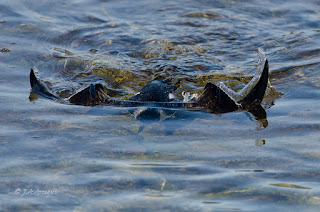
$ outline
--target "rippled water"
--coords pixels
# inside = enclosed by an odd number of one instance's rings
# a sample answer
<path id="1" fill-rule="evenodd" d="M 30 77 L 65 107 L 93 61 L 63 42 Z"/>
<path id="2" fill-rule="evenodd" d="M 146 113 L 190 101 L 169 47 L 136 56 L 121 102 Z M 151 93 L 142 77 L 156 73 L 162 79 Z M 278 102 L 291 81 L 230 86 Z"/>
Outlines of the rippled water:
<path id="1" fill-rule="evenodd" d="M 246 0 L 240 1 L 218 0 L 159 1 L 145 0 L 131 1 L 127 0 L 14 1 L 2 0 L 0 4 L 0 159 L 0 209 L 4 211 L 70 210 L 79 211 L 264 211 L 276 210 L 297 211 L 316 211 L 320 204 L 320 109 L 319 105 L 320 69 L 320 1 L 264 1 Z M 111 96 L 127 99 L 153 79 L 163 79 L 171 76 L 174 83 L 181 81 L 176 94 L 180 99 L 182 90 L 198 94 L 207 82 L 226 82 L 235 89 L 240 89 L 255 74 L 258 47 L 264 48 L 270 64 L 271 80 L 274 90 L 267 95 L 263 103 L 267 113 L 267 120 L 256 120 L 248 113 L 241 111 L 219 115 L 200 111 L 177 110 L 164 120 L 137 120 L 133 117 L 131 108 L 106 107 L 89 107 L 60 104 L 30 95 L 29 74 L 30 68 L 36 65 L 45 84 L 61 96 L 66 97 L 82 87 L 96 81 L 103 82 Z"/>

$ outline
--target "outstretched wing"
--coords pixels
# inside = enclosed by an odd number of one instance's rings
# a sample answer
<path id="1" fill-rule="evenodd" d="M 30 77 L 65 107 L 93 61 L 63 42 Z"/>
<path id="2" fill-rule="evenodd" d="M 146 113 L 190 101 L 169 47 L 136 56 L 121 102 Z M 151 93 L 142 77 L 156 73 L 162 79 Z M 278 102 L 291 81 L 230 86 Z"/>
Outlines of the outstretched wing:
<path id="1" fill-rule="evenodd" d="M 199 106 L 211 109 L 213 112 L 218 113 L 224 113 L 234 111 L 238 109 L 238 106 L 236 102 L 232 99 L 222 90 L 214 84 L 211 83 L 207 83 L 202 94 L 200 96 L 198 100 Z"/>
<path id="2" fill-rule="evenodd" d="M 103 86 L 102 84 L 90 84 L 89 86 L 82 90 L 69 97 L 69 102 L 73 104 L 80 105 L 90 106 L 99 105 L 103 102 L 104 102 L 106 98 L 110 98 L 109 97 L 104 91 Z"/>
<path id="3" fill-rule="evenodd" d="M 96 105 L 100 105 L 109 96 L 104 92 L 103 85 L 101 84 L 92 84 L 78 92 L 73 95 L 67 99 L 62 99 L 52 93 L 45 85 L 41 83 L 39 79 L 36 75 L 35 71 L 37 71 L 35 67 L 31 69 L 30 76 L 30 83 L 32 92 L 36 94 L 45 98 L 57 101 L 66 103 L 66 100 L 69 100 L 70 103 L 78 105 L 92 106 Z"/>
<path id="4" fill-rule="evenodd" d="M 264 96 L 268 83 L 268 77 L 269 69 L 268 60 L 265 60 L 264 68 L 262 73 L 258 82 L 255 86 L 245 98 L 238 102 L 240 103 L 243 108 L 245 108 L 260 104 Z"/>
<path id="5" fill-rule="evenodd" d="M 248 109 L 260 105 L 265 93 L 268 84 L 269 76 L 269 68 L 268 61 L 265 57 L 264 51 L 259 47 L 259 68 L 257 73 L 247 85 L 239 92 L 235 92 L 222 82 L 217 85 L 211 83 L 207 83 L 203 92 L 200 96 L 198 100 L 200 106 L 208 108 L 217 113 L 221 113 L 230 112 L 239 109 Z"/>
<path id="6" fill-rule="evenodd" d="M 31 69 L 30 75 L 30 79 L 31 91 L 36 94 L 45 98 L 52 99 L 52 100 L 56 100 L 60 101 L 61 99 L 50 92 L 50 91 L 46 86 L 41 83 L 39 79 L 36 75 L 35 72 L 36 68 L 34 67 L 35 68 Z"/>

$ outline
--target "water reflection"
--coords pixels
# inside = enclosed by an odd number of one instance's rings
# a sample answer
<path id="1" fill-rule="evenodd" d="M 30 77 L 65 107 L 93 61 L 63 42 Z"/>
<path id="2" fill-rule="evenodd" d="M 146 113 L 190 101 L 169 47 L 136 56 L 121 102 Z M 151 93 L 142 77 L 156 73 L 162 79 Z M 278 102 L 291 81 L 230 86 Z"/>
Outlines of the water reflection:
<path id="1" fill-rule="evenodd" d="M 265 139 L 259 139 L 255 140 L 255 145 L 258 146 L 262 146 L 266 144 L 266 143 Z"/>
<path id="2" fill-rule="evenodd" d="M 194 120 L 199 118 L 203 118 L 203 115 L 198 113 L 192 113 L 192 115 L 184 110 L 174 110 L 159 108 L 139 108 L 130 110 L 130 112 L 135 118 L 141 122 L 141 127 L 140 125 L 139 132 L 140 132 L 147 126 L 151 124 L 156 122 L 160 122 L 167 129 L 166 132 L 167 135 L 173 134 L 177 129 L 181 128 L 185 125 Z M 258 113 L 256 109 L 254 112 L 248 111 L 251 115 L 248 117 L 253 117 L 255 118 L 250 120 L 257 122 L 257 129 L 262 129 L 267 127 L 268 123 L 265 110 L 261 106 Z M 174 119 L 175 125 L 169 123 L 171 119 Z M 210 112 L 210 110 L 202 110 L 202 112 Z"/>
<path id="3" fill-rule="evenodd" d="M 177 130 L 188 124 L 194 120 L 200 118 L 204 118 L 203 115 L 198 112 L 205 113 L 207 112 L 216 114 L 208 109 L 195 110 L 177 109 L 172 109 L 157 107 L 134 107 L 129 109 L 123 109 L 122 114 L 126 116 L 128 115 L 133 117 L 141 123 L 139 128 L 138 133 L 142 131 L 146 127 L 158 122 L 162 124 L 166 130 L 167 135 L 173 134 Z M 249 116 L 250 120 L 257 122 L 257 129 L 262 129 L 267 127 L 268 123 L 266 115 L 266 111 L 260 106 L 255 109 L 248 110 L 245 114 L 251 114 L 247 116 Z M 29 98 L 30 102 L 35 102 L 39 97 L 36 93 L 30 92 Z M 175 124 L 173 126 L 170 120 L 174 120 Z"/>
<path id="4" fill-rule="evenodd" d="M 250 108 L 247 113 L 250 119 L 257 122 L 257 129 L 263 129 L 267 127 L 268 125 L 267 114 L 264 108 L 260 105 L 257 106 L 253 108 Z"/>

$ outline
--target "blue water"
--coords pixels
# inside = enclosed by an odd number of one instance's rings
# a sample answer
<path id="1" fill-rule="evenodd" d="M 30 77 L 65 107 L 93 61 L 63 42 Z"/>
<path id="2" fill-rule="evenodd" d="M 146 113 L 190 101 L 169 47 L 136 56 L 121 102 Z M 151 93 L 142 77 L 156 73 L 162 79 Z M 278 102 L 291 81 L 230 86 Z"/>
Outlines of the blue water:
<path id="1" fill-rule="evenodd" d="M 19 0 L 13 1 L 1 0 L 0 8 L 0 211 L 272 211 L 317 211 L 320 204 L 320 109 L 319 105 L 320 69 L 320 6 L 319 1 L 227 1 L 190 0 L 164 1 L 140 0 L 136 1 L 114 0 L 27 1 Z M 61 104 L 30 95 L 29 75 L 31 67 L 36 66 L 44 83 L 58 95 L 68 97 L 77 90 L 93 82 L 102 82 L 111 96 L 127 99 L 153 79 L 161 79 L 171 76 L 174 83 L 181 81 L 176 93 L 179 99 L 183 90 L 199 94 L 206 83 L 224 81 L 234 89 L 239 89 L 253 77 L 257 67 L 257 47 L 264 48 L 270 65 L 272 89 L 262 102 L 267 114 L 267 119 L 257 120 L 247 112 L 240 111 L 224 114 L 214 114 L 201 111 L 175 110 L 170 117 L 162 120 L 136 120 L 132 114 L 132 109 L 107 106 L 87 107 Z"/>

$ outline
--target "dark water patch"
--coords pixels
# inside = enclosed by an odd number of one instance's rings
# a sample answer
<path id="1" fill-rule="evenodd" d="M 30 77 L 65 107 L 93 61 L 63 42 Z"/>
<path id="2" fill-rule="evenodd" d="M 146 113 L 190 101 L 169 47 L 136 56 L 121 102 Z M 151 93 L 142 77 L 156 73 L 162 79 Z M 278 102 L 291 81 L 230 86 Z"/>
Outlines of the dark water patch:
<path id="1" fill-rule="evenodd" d="M 14 10 L 9 7 L 11 6 L 0 5 L 0 9 L 1 17 L 21 17 L 21 16 L 18 12 L 14 12 Z"/>
<path id="2" fill-rule="evenodd" d="M 202 27 L 207 27 L 209 26 L 200 23 L 192 22 L 180 22 L 177 24 L 184 26 L 197 27 L 195 28 Z"/>
<path id="3" fill-rule="evenodd" d="M 292 184 L 279 183 L 277 184 L 271 184 L 271 185 L 279 187 L 291 188 L 300 189 L 311 189 L 311 188 L 300 186 Z"/>
<path id="4" fill-rule="evenodd" d="M 183 17 L 194 18 L 206 18 L 212 20 L 218 20 L 223 18 L 219 15 L 219 14 L 212 11 L 208 12 L 197 12 L 184 14 Z"/>
<path id="5" fill-rule="evenodd" d="M 236 40 L 241 36 L 235 32 L 224 33 L 224 30 L 226 29 L 217 29 L 211 32 L 206 32 L 205 35 L 209 37 L 210 40 L 214 40 L 218 39 L 225 38 L 232 41 Z"/>
<path id="6" fill-rule="evenodd" d="M 0 51 L 3 52 L 10 52 L 10 50 L 6 48 L 2 48 Z"/>
<path id="7" fill-rule="evenodd" d="M 313 50 L 308 50 L 300 53 L 296 56 L 299 58 L 304 59 L 309 59 L 315 57 L 319 57 L 320 53 L 320 49 L 311 49 Z"/>
<path id="8" fill-rule="evenodd" d="M 236 170 L 236 172 L 264 172 L 264 170 Z"/>

